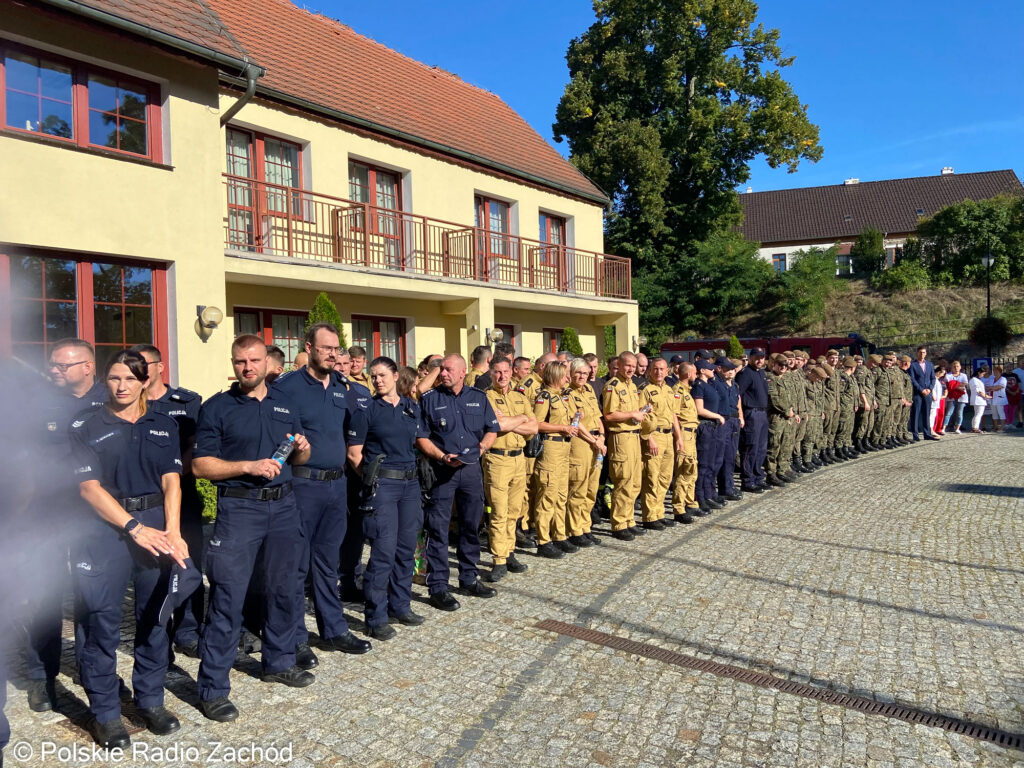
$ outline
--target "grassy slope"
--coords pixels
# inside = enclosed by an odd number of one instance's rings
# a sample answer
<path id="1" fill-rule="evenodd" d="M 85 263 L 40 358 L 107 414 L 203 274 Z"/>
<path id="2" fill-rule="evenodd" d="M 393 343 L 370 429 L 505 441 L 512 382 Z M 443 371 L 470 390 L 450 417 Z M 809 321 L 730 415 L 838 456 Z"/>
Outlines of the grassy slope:
<path id="1" fill-rule="evenodd" d="M 986 288 L 964 288 L 934 289 L 889 295 L 872 290 L 863 279 L 847 281 L 848 290 L 832 297 L 827 308 L 825 323 L 805 329 L 804 333 L 816 335 L 844 335 L 857 331 L 873 342 L 900 345 L 931 341 L 964 340 L 972 323 L 986 312 Z M 725 326 L 723 335 L 734 333 L 740 336 L 777 335 L 794 335 L 777 315 L 774 307 L 739 316 Z M 992 285 L 992 313 L 1004 316 L 1018 333 L 1024 332 L 1024 286 L 1008 284 Z"/>

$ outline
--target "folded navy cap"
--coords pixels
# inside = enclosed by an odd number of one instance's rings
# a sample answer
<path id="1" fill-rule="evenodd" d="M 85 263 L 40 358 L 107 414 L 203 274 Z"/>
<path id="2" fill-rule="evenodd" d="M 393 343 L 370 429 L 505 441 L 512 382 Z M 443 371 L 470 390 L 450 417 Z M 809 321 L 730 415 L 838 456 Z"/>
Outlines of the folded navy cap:
<path id="1" fill-rule="evenodd" d="M 454 455 L 456 459 L 464 464 L 468 464 L 479 463 L 481 458 L 480 450 L 476 449 L 468 449 L 459 454 Z"/>
<path id="2" fill-rule="evenodd" d="M 202 574 L 191 558 L 186 558 L 184 562 L 187 567 L 183 569 L 180 565 L 174 563 L 171 570 L 167 594 L 160 608 L 158 619 L 161 624 L 166 624 L 176 608 L 183 604 L 202 584 Z"/>

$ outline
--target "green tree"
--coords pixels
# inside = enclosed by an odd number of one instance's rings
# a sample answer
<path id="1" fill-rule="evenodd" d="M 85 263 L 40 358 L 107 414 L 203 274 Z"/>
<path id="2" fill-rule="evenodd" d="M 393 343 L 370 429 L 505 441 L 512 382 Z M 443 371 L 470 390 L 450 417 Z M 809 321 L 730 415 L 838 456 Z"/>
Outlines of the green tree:
<path id="1" fill-rule="evenodd" d="M 727 357 L 735 359 L 737 358 L 741 358 L 746 354 L 743 346 L 736 335 L 734 334 L 729 337 L 727 348 Z"/>
<path id="2" fill-rule="evenodd" d="M 344 333 L 341 316 L 333 302 L 325 292 L 320 292 L 317 296 L 306 320 L 305 327 L 307 329 L 316 323 L 325 322 L 333 324 L 339 331 L 340 346 L 344 347 L 348 346 Z"/>
<path id="3" fill-rule="evenodd" d="M 846 284 L 835 276 L 837 246 L 826 249 L 814 247 L 792 253 L 793 260 L 788 270 L 782 274 L 779 283 L 779 309 L 792 331 L 806 330 L 824 322 L 827 301 L 833 294 L 846 288 Z"/>
<path id="4" fill-rule="evenodd" d="M 861 276 L 869 276 L 883 269 L 885 261 L 884 236 L 880 231 L 872 227 L 866 227 L 861 233 L 852 247 L 850 253 L 850 258 L 854 274 Z"/>
<path id="5" fill-rule="evenodd" d="M 872 285 L 879 290 L 895 293 L 902 293 L 929 288 L 931 280 L 928 271 L 918 260 L 908 259 L 889 269 L 876 272 L 872 278 Z"/>
<path id="6" fill-rule="evenodd" d="M 566 351 L 571 353 L 576 356 L 583 356 L 583 350 L 579 339 L 578 332 L 572 327 L 563 327 L 560 345 L 560 351 Z"/>
<path id="7" fill-rule="evenodd" d="M 924 258 L 936 282 L 943 284 L 985 284 L 986 269 L 981 262 L 982 256 L 989 251 L 996 261 L 991 268 L 991 280 L 996 281 L 1024 278 L 1024 198 L 1001 195 L 985 200 L 968 200 L 948 206 L 919 224 L 918 233 L 922 242 Z"/>
<path id="8" fill-rule="evenodd" d="M 806 110 L 780 72 L 794 60 L 783 55 L 778 32 L 756 23 L 757 5 L 751 0 L 594 0 L 596 22 L 570 44 L 567 57 L 571 77 L 556 111 L 555 140 L 569 142 L 572 161 L 611 196 L 613 205 L 606 232 L 609 250 L 634 258 L 635 298 L 640 302 L 642 327 L 649 338 L 663 337 L 686 326 L 692 305 L 673 300 L 690 288 L 695 245 L 739 222 L 739 205 L 734 189 L 749 179 L 749 163 L 760 154 L 770 166 L 796 170 L 801 159 L 815 161 L 822 156 L 817 127 L 808 120 Z"/>

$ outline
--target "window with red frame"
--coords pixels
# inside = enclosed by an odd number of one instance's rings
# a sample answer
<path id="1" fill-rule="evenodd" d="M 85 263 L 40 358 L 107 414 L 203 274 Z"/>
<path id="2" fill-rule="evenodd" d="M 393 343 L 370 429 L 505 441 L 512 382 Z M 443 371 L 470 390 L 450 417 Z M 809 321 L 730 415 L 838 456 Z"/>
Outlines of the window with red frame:
<path id="1" fill-rule="evenodd" d="M 135 343 L 155 344 L 167 354 L 167 321 L 166 272 L 160 267 L 138 262 L 103 262 L 78 259 L 71 256 L 43 256 L 27 253 L 0 255 L 0 297 L 9 297 L 10 323 L 0 323 L 0 346 L 9 347 L 14 356 L 33 366 L 44 367 L 52 344 L 61 338 L 80 337 L 96 346 L 98 366 L 102 367 L 109 355 Z"/>
<path id="2" fill-rule="evenodd" d="M 478 229 L 485 230 L 478 238 L 478 252 L 482 255 L 494 257 L 499 256 L 505 257 L 510 255 L 509 224 L 509 203 L 480 196 L 475 197 L 475 225 Z"/>
<path id="3" fill-rule="evenodd" d="M 235 307 L 234 311 L 235 329 L 236 335 L 253 334 L 262 338 L 266 344 L 276 345 L 284 352 L 286 366 L 290 366 L 299 352 L 303 350 L 305 335 L 304 328 L 308 313 L 283 310 L 267 309 L 243 309 Z"/>
<path id="4" fill-rule="evenodd" d="M 374 358 L 382 356 L 390 357 L 400 366 L 405 364 L 405 321 L 399 318 L 352 316 L 352 345 L 362 347 L 367 350 L 368 363 Z"/>
<path id="5" fill-rule="evenodd" d="M 540 249 L 541 264 L 554 266 L 558 263 L 559 252 L 566 243 L 566 222 L 564 218 L 544 213 L 539 213 L 539 241 L 554 247 L 544 247 Z"/>
<path id="6" fill-rule="evenodd" d="M 7 130 L 51 137 L 82 147 L 99 148 L 159 162 L 161 158 L 159 88 L 156 84 L 146 82 L 53 55 L 18 46 L 2 45 L 0 64 L 0 119 Z"/>
<path id="7" fill-rule="evenodd" d="M 260 133 L 229 127 L 226 132 L 226 167 L 229 175 L 247 180 L 230 179 L 228 183 L 229 205 L 229 237 L 232 244 L 249 246 L 268 245 L 264 240 L 272 240 L 272 234 L 256 228 L 256 223 L 263 220 L 264 215 L 304 217 L 303 196 L 296 190 L 302 187 L 302 148 L 297 144 Z"/>
<path id="8" fill-rule="evenodd" d="M 544 346 L 547 352 L 557 353 L 560 349 L 563 332 L 563 329 L 545 328 L 543 331 Z"/>
<path id="9" fill-rule="evenodd" d="M 356 202 L 366 203 L 377 208 L 370 212 L 370 234 L 379 236 L 384 265 L 391 268 L 399 267 L 401 250 L 401 216 L 395 212 L 401 210 L 400 177 L 397 173 L 354 161 L 349 162 L 349 198 Z M 361 210 L 351 224 L 358 230 L 364 229 Z"/>

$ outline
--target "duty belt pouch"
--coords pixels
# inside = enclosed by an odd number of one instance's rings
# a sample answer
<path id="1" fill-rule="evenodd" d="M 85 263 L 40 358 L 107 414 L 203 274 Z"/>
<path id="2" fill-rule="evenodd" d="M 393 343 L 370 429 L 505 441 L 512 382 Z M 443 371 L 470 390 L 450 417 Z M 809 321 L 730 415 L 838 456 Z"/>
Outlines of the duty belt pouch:
<path id="1" fill-rule="evenodd" d="M 430 492 L 436 480 L 436 475 L 429 459 L 425 455 L 421 454 L 417 456 L 416 467 L 418 477 L 422 495 L 425 501 L 429 501 L 430 497 Z"/>
<path id="2" fill-rule="evenodd" d="M 524 454 L 527 458 L 538 458 L 541 454 L 543 450 L 543 439 L 539 432 L 538 434 L 531 437 L 526 443 L 523 450 Z"/>
<path id="3" fill-rule="evenodd" d="M 376 456 L 364 469 L 363 476 L 363 483 L 360 495 L 360 500 L 359 511 L 365 513 L 372 513 L 373 509 L 373 499 L 376 493 L 379 479 L 379 475 L 383 461 L 388 457 L 383 454 Z"/>

